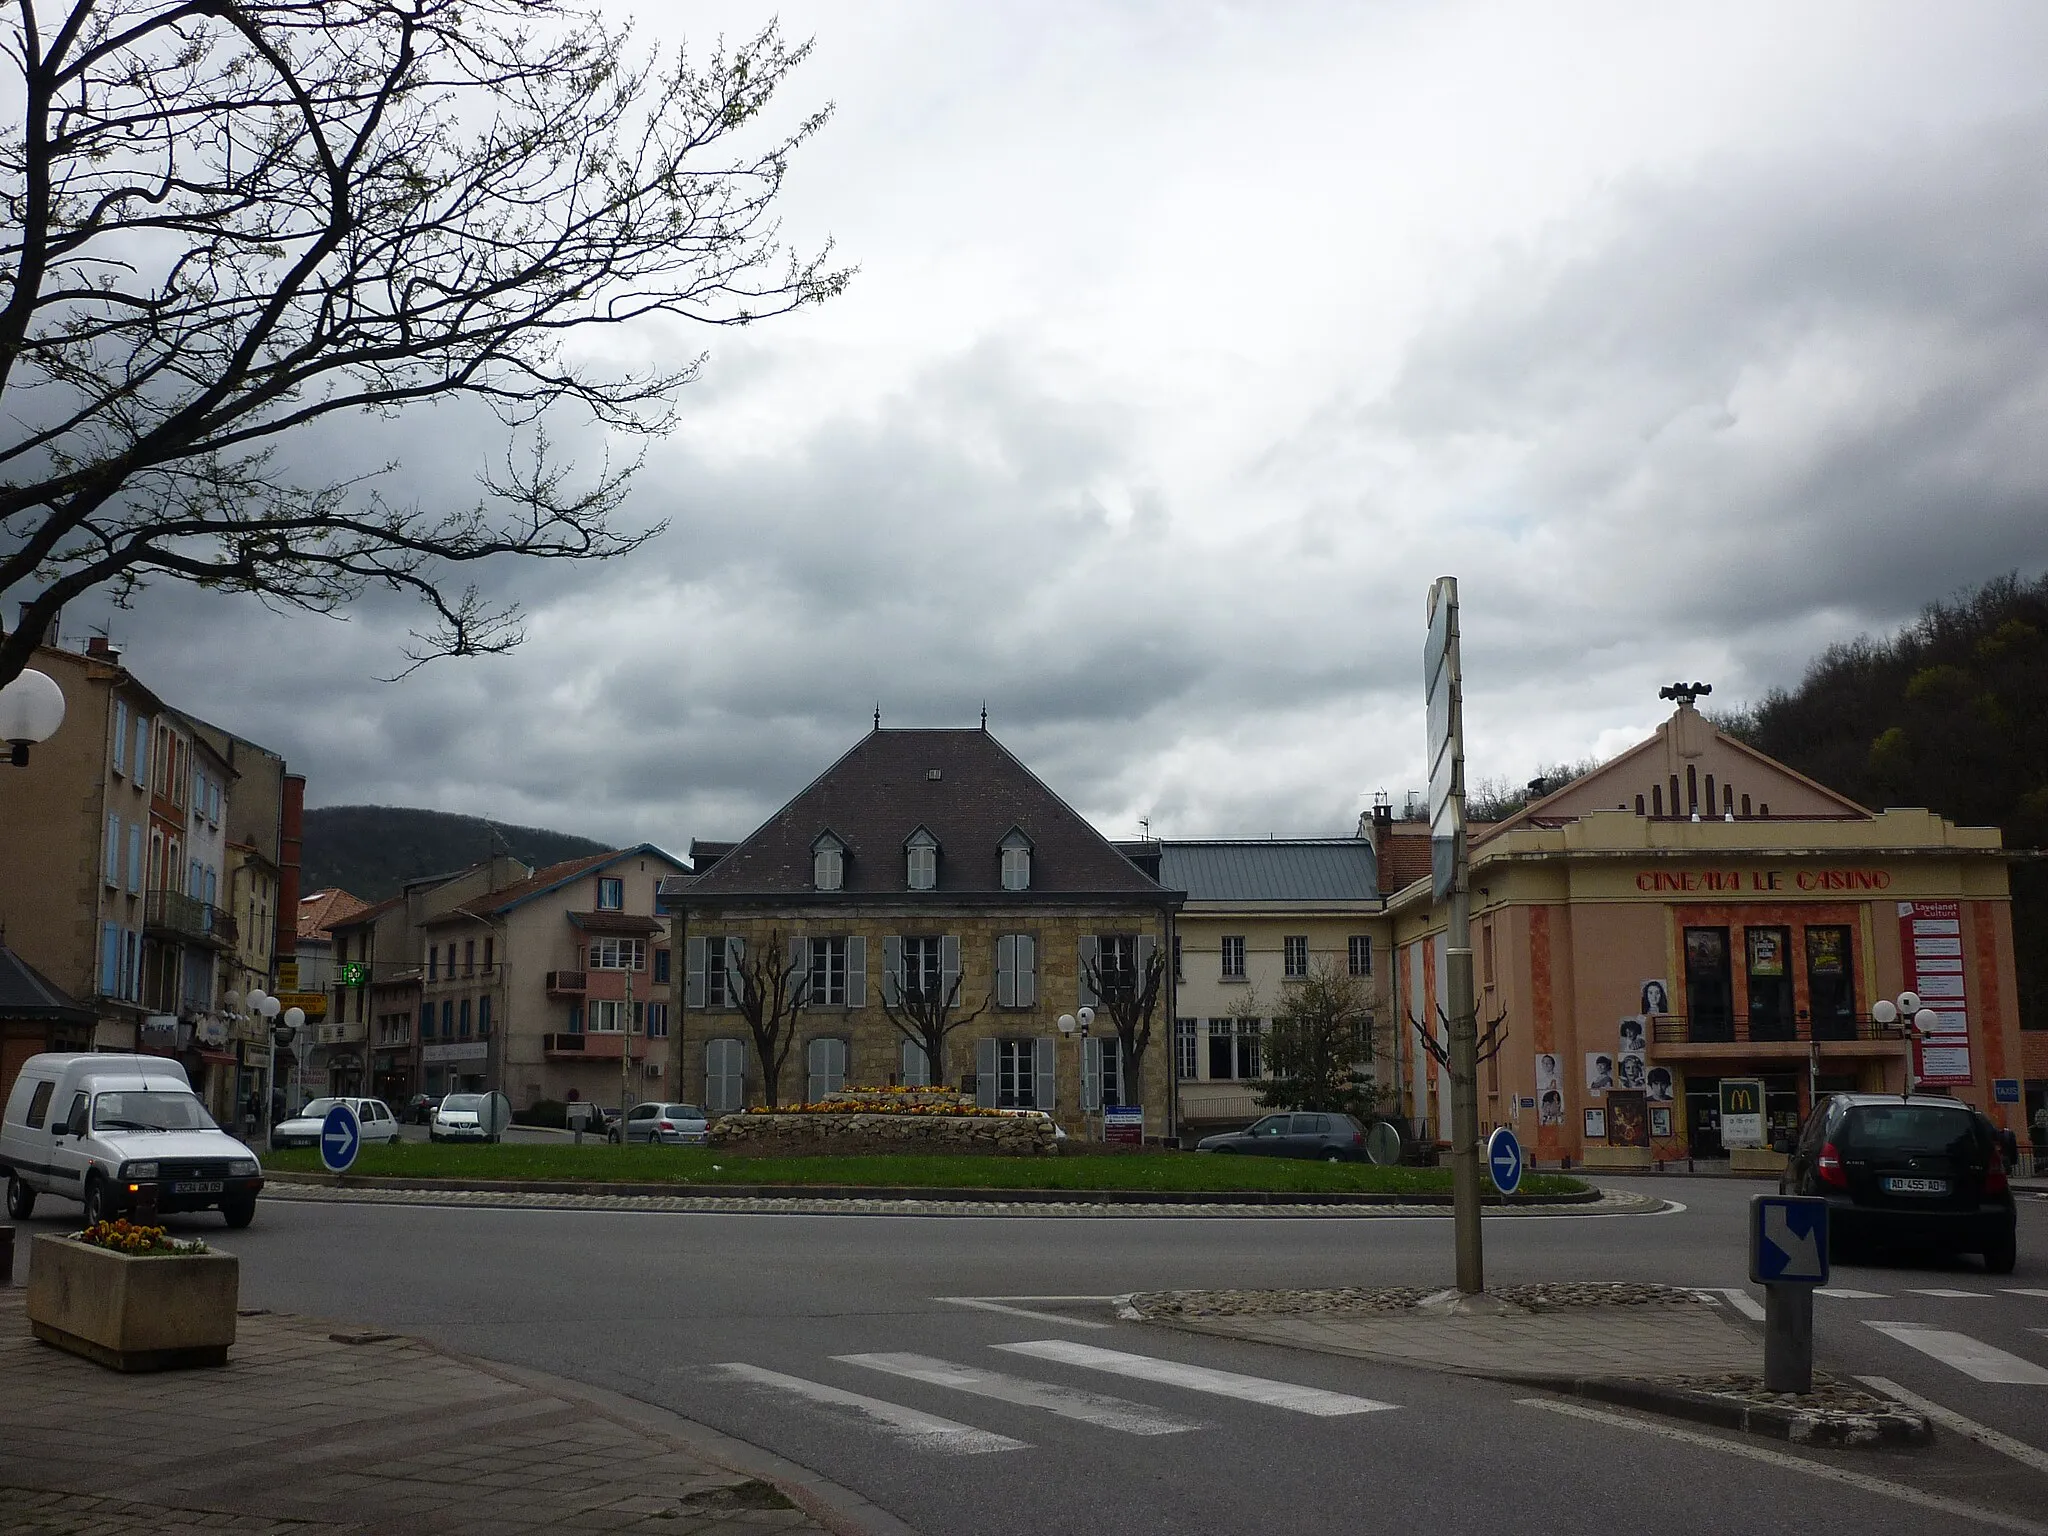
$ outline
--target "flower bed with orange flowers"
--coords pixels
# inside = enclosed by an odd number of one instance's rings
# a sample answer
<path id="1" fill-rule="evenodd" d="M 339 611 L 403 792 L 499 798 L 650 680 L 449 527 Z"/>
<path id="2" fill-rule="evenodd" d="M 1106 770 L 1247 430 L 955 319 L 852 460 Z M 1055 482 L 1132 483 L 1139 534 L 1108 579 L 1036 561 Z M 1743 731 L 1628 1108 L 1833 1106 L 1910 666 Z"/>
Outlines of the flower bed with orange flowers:
<path id="1" fill-rule="evenodd" d="M 182 1240 L 169 1237 L 165 1226 L 133 1224 L 125 1218 L 98 1222 L 73 1235 L 75 1241 L 136 1257 L 182 1256 L 209 1252 L 203 1240 Z"/>

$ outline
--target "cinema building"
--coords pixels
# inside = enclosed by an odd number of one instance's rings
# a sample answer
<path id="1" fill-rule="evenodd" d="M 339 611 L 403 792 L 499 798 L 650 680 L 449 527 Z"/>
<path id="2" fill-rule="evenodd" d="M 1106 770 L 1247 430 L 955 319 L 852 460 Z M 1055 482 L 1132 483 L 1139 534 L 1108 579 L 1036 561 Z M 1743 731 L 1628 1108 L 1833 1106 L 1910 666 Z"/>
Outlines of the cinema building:
<path id="1" fill-rule="evenodd" d="M 1923 809 L 1868 810 L 1719 732 L 1687 701 L 1648 740 L 1504 821 L 1472 832 L 1471 872 L 1475 982 L 1481 1028 L 1497 1021 L 1502 1048 L 1479 1071 L 1481 1125 L 1513 1125 L 1544 1162 L 1611 1168 L 1722 1154 L 1719 1089 L 1723 1079 L 1761 1079 L 1770 1132 L 1791 1132 L 1817 1097 L 1837 1090 L 1900 1091 L 1910 1066 L 1916 1085 L 1971 1101 L 2025 1137 L 2019 1105 L 1999 1102 L 1995 1084 L 2023 1077 L 2006 859 L 1997 829 L 1959 827 Z M 1391 896 L 1394 1011 L 1443 1035 L 1447 912 L 1421 878 Z M 1435 1138 L 1448 1126 L 1448 1081 L 1406 1026 L 1399 1071 L 1405 1111 Z M 1936 1028 L 1917 1041 L 1873 1018 L 1873 1004 L 1915 990 L 1936 1013 Z"/>

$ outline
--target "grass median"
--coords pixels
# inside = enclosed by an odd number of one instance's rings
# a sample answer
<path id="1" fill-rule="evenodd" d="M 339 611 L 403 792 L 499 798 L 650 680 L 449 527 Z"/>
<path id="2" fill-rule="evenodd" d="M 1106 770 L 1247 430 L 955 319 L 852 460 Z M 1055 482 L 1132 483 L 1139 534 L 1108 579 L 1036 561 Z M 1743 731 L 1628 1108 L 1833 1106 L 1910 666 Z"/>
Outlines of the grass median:
<path id="1" fill-rule="evenodd" d="M 500 1143 L 495 1145 L 399 1144 L 364 1148 L 350 1172 L 362 1176 L 448 1180 L 452 1185 L 503 1180 L 645 1183 L 651 1186 L 852 1186 L 1100 1191 L 1444 1194 L 1452 1188 L 1449 1168 L 1387 1167 L 1178 1152 L 1064 1155 L 1038 1158 L 917 1154 L 746 1158 L 701 1148 Z M 320 1172 L 318 1152 L 297 1148 L 264 1155 L 267 1170 Z M 1528 1175 L 1521 1185 L 1524 1194 L 1551 1195 L 1583 1191 L 1583 1181 L 1560 1175 Z"/>

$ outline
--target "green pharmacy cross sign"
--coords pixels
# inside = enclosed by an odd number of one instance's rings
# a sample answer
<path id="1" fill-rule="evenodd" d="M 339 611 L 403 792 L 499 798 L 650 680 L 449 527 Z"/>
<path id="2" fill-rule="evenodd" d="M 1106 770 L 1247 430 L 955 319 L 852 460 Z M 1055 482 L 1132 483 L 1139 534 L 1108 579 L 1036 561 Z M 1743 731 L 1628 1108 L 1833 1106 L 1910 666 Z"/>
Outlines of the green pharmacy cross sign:
<path id="1" fill-rule="evenodd" d="M 365 985 L 367 978 L 367 966 L 362 962 L 346 962 L 339 967 L 339 978 L 341 986 L 353 988 Z"/>

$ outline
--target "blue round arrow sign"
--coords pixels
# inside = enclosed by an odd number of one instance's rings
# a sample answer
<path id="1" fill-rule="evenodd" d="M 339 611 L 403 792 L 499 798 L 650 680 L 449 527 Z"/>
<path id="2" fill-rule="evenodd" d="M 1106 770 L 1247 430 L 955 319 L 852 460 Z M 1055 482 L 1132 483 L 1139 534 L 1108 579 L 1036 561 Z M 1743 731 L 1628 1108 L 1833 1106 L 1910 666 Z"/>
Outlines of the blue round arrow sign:
<path id="1" fill-rule="evenodd" d="M 1501 1194 L 1512 1194 L 1517 1189 L 1524 1170 L 1524 1158 L 1518 1141 L 1513 1132 L 1504 1126 L 1494 1131 L 1487 1141 L 1487 1164 L 1492 1179 Z"/>
<path id="2" fill-rule="evenodd" d="M 355 1113 L 346 1103 L 333 1106 L 323 1119 L 320 1143 L 322 1163 L 330 1172 L 343 1173 L 353 1164 L 361 1144 L 360 1124 Z"/>

